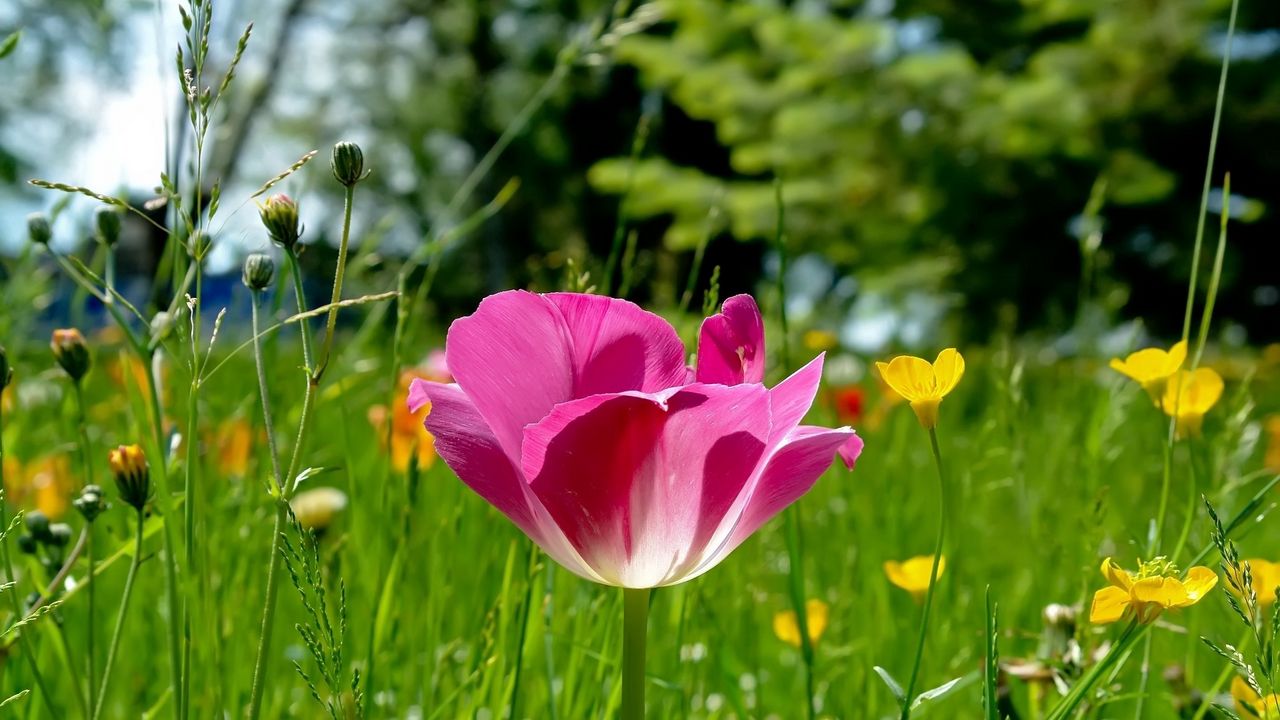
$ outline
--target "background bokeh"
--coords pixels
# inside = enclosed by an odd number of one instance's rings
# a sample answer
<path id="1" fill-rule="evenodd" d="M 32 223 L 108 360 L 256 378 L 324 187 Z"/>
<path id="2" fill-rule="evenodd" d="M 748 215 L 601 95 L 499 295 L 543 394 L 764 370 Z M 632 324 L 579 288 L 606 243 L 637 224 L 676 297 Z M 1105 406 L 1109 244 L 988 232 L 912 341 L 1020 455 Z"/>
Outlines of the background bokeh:
<path id="1" fill-rule="evenodd" d="M 782 179 L 792 253 L 793 314 L 817 317 L 853 351 L 934 346 L 938 337 L 985 340 L 998 328 L 1046 335 L 1056 352 L 1075 353 L 1087 342 L 1134 336 L 1122 322 L 1140 316 L 1158 337 L 1178 334 L 1230 3 L 1226 0 L 798 1 L 665 0 L 647 4 L 590 0 L 370 0 L 358 3 L 229 0 L 218 5 L 212 52 L 227 55 L 247 20 L 255 22 L 254 38 L 211 144 L 206 177 L 223 177 L 225 197 L 242 198 L 306 151 L 346 137 L 361 142 L 375 172 L 363 187 L 361 240 L 385 259 L 410 253 L 490 200 L 513 178 L 521 182 L 501 211 L 447 248 L 433 293 L 440 318 L 450 318 L 496 288 L 560 286 L 570 259 L 600 278 L 619 222 L 637 243 L 628 295 L 665 306 L 678 302 L 700 244 L 707 244 L 697 287 L 719 266 L 725 291 L 751 290 L 776 266 L 768 247 L 775 225 L 773 178 Z M 0 252 L 17 255 L 25 245 L 24 215 L 65 199 L 24 184 L 32 176 L 75 182 L 144 202 L 167 166 L 191 161 L 165 154 L 186 132 L 172 63 L 180 26 L 171 3 L 74 0 L 11 0 L 0 7 L 0 31 L 23 27 L 21 49 L 5 61 L 0 89 Z M 1231 239 L 1218 311 L 1223 339 L 1235 345 L 1280 339 L 1274 180 L 1280 170 L 1280 4 L 1248 1 L 1240 9 L 1210 204 L 1209 237 L 1215 236 L 1224 170 L 1232 172 Z M 340 201 L 334 185 L 313 182 L 298 191 L 316 266 L 330 259 Z M 247 201 L 217 231 L 213 269 L 231 272 L 245 253 L 269 245 Z M 57 247 L 88 246 L 90 201 L 58 208 Z M 465 180 L 508 129 L 511 143 L 472 189 Z M 125 266 L 148 272 L 158 239 L 142 237 Z"/>

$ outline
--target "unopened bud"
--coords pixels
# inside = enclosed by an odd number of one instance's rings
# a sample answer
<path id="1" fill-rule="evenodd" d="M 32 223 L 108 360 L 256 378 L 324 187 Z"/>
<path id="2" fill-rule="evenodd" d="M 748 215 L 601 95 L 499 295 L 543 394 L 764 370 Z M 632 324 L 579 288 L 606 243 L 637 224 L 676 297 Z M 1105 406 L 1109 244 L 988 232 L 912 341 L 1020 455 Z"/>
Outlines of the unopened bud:
<path id="1" fill-rule="evenodd" d="M 199 230 L 195 230 L 188 239 L 188 248 L 189 254 L 193 259 L 200 260 L 206 257 L 212 246 L 212 239 L 209 234 Z"/>
<path id="2" fill-rule="evenodd" d="M 285 194 L 277 194 L 272 196 L 259 206 L 260 217 L 272 240 L 288 250 L 292 249 L 297 244 L 301 234 L 297 203 Z"/>
<path id="3" fill-rule="evenodd" d="M 73 505 L 90 524 L 107 508 L 102 495 L 102 488 L 97 485 L 90 484 L 85 486 L 78 497 L 73 501 Z"/>
<path id="4" fill-rule="evenodd" d="M 333 175 L 338 182 L 348 187 L 353 186 L 364 178 L 364 161 L 362 152 L 359 146 L 354 143 L 344 141 L 336 144 L 332 151 L 331 162 Z"/>
<path id="5" fill-rule="evenodd" d="M 138 445 L 118 446 L 109 452 L 109 466 L 114 475 L 122 501 L 140 511 L 144 508 L 149 499 L 151 489 L 148 463 L 142 449 Z"/>
<path id="6" fill-rule="evenodd" d="M 59 548 L 67 546 L 72 538 L 72 529 L 67 523 L 54 523 L 49 526 L 49 545 Z"/>
<path id="7" fill-rule="evenodd" d="M 19 551 L 24 554 L 35 554 L 37 551 L 37 542 L 34 536 L 27 533 L 23 533 L 18 537 L 17 544 Z"/>
<path id="8" fill-rule="evenodd" d="M 100 207 L 95 213 L 95 222 L 97 239 L 106 246 L 112 247 L 118 242 L 122 225 L 122 216 L 120 212 L 110 207 Z"/>
<path id="9" fill-rule="evenodd" d="M 28 231 L 30 240 L 34 243 L 42 245 L 47 245 L 52 238 L 52 230 L 47 216 L 38 212 L 28 215 L 27 220 Z"/>
<path id="10" fill-rule="evenodd" d="M 243 283 L 250 289 L 256 292 L 262 291 L 271 285 L 274 278 L 275 267 L 274 262 L 269 255 L 262 253 L 253 253 L 248 256 L 244 262 L 242 276 Z"/>
<path id="11" fill-rule="evenodd" d="M 49 538 L 49 532 L 50 522 L 47 515 L 43 512 L 39 510 L 33 510 L 25 514 L 24 520 L 27 530 L 35 540 L 43 542 Z"/>
<path id="12" fill-rule="evenodd" d="M 56 361 L 73 381 L 79 382 L 89 370 L 91 362 L 88 348 L 84 338 L 77 328 L 73 328 L 53 330 L 51 348 Z"/>

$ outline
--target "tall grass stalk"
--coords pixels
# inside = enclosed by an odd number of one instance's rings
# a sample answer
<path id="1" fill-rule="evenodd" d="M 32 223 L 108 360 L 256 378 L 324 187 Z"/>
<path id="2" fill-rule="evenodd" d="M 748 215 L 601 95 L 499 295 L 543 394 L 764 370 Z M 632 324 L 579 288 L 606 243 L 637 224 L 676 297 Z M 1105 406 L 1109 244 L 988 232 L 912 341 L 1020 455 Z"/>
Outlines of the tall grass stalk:
<path id="1" fill-rule="evenodd" d="M 143 558 L 143 549 L 145 521 L 145 512 L 139 508 L 135 517 L 136 523 L 134 552 L 122 594 L 116 622 L 105 663 L 101 686 L 97 694 L 97 701 L 93 708 L 92 720 L 101 717 L 110 685 L 115 660 L 119 647 L 136 577 Z"/>
<path id="2" fill-rule="evenodd" d="M 96 679 L 95 665 L 96 593 L 93 578 L 95 562 L 93 531 L 93 520 L 86 518 L 85 533 L 85 551 L 88 577 L 85 649 L 88 681 L 87 685 L 88 707 L 95 707 Z M 72 384 L 76 407 L 76 420 L 85 481 L 85 485 L 94 485 L 94 478 L 91 444 L 89 440 L 84 397 L 81 379 L 73 379 Z"/>

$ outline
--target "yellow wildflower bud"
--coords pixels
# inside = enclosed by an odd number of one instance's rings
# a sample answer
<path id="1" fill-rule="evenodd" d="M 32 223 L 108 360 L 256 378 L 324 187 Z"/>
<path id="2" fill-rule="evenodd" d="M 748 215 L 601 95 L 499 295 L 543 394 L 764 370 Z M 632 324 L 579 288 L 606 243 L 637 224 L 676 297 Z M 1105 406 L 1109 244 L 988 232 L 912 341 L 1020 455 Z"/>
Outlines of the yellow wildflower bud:
<path id="1" fill-rule="evenodd" d="M 1241 718 L 1252 718 L 1260 720 L 1277 720 L 1280 716 L 1280 694 L 1273 693 L 1265 697 L 1261 696 L 1238 674 L 1233 680 L 1230 688 L 1230 692 L 1237 712 Z"/>
<path id="2" fill-rule="evenodd" d="M 964 374 L 965 366 L 964 359 L 955 348 L 947 348 L 940 352 L 933 363 L 915 356 L 897 356 L 888 363 L 877 362 L 877 367 L 883 380 L 897 394 L 908 401 L 922 426 L 930 430 L 937 426 L 938 409 L 942 399 L 954 389 Z"/>
<path id="3" fill-rule="evenodd" d="M 912 557 L 904 561 L 886 561 L 883 566 L 886 575 L 892 584 L 911 593 L 914 598 L 918 601 L 922 600 L 927 592 L 930 584 L 929 576 L 934 562 L 934 556 L 930 555 Z M 938 561 L 937 573 L 935 577 L 935 581 L 942 576 L 946 565 L 945 556 L 939 556 Z"/>
<path id="4" fill-rule="evenodd" d="M 145 507 L 150 495 L 150 486 L 149 467 L 143 450 L 137 445 L 122 446 L 109 451 L 109 466 L 115 478 L 122 500 L 139 511 Z"/>
<path id="5" fill-rule="evenodd" d="M 806 623 L 811 644 L 816 644 L 827 628 L 829 619 L 829 606 L 820 599 L 809 599 L 805 605 Z M 793 610 L 776 612 L 773 621 L 773 628 L 776 636 L 782 641 L 797 648 L 801 648 L 801 637 L 796 614 Z"/>
<path id="6" fill-rule="evenodd" d="M 1187 341 L 1179 341 L 1167 352 L 1159 348 L 1146 348 L 1130 354 L 1125 359 L 1113 358 L 1110 363 L 1111 368 L 1138 382 L 1149 394 L 1154 403 L 1159 404 L 1169 378 L 1180 369 L 1186 357 L 1187 349 Z"/>
<path id="7" fill-rule="evenodd" d="M 1161 406 L 1165 413 L 1175 418 L 1175 430 L 1178 437 L 1196 437 L 1200 435 L 1204 416 L 1220 398 L 1224 389 L 1224 384 L 1220 375 L 1210 368 L 1198 368 L 1194 372 L 1180 371 L 1167 383 L 1161 402 Z"/>

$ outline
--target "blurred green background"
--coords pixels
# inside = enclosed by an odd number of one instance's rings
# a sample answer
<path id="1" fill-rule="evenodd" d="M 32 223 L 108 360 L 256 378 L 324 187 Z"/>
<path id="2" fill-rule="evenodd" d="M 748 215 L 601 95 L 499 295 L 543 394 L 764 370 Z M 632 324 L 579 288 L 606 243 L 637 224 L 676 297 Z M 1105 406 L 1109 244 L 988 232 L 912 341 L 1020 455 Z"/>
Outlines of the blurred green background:
<path id="1" fill-rule="evenodd" d="M 499 213 L 447 247 L 433 292 L 440 318 L 451 318 L 497 288 L 561 286 L 569 258 L 600 280 L 615 235 L 636 242 L 628 296 L 668 307 L 679 300 L 700 245 L 707 245 L 696 286 L 718 265 L 725 292 L 750 290 L 777 267 L 768 245 L 775 228 L 774 177 L 783 181 L 792 256 L 792 313 L 818 320 L 855 351 L 934 346 L 936 338 L 988 340 L 994 328 L 1045 334 L 1067 355 L 1119 328 L 1126 344 L 1134 333 L 1121 322 L 1140 316 L 1158 337 L 1176 335 L 1180 322 L 1230 4 L 1227 0 L 808 1 L 378 0 L 356 3 L 231 0 L 218 4 L 213 53 L 228 54 L 247 20 L 255 23 L 255 35 L 211 146 L 206 177 L 222 177 L 226 196 L 241 198 L 306 151 L 345 138 L 361 141 L 374 174 L 362 188 L 364 242 L 382 259 L 406 254 L 464 220 L 515 177 L 521 185 Z M 73 181 L 144 202 L 186 129 L 172 58 L 180 26 L 171 3 L 10 0 L 0 7 L 0 36 L 21 27 L 23 40 L 0 68 L 0 250 L 16 255 L 26 243 L 22 217 L 61 199 L 24 184 L 32 176 Z M 1280 165 L 1280 4 L 1244 1 L 1238 17 L 1208 224 L 1213 238 L 1224 170 L 1232 172 L 1232 231 L 1218 313 L 1229 346 L 1278 340 L 1275 190 Z M 321 182 L 299 192 L 317 267 L 330 259 L 340 201 L 334 186 Z M 245 253 L 268 245 L 248 203 L 219 232 L 214 267 L 230 272 Z M 54 225 L 63 248 L 90 238 L 89 203 L 76 203 Z M 468 178 L 507 130 L 510 142 L 490 170 Z M 146 270 L 152 241 L 138 246 L 135 266 Z"/>

